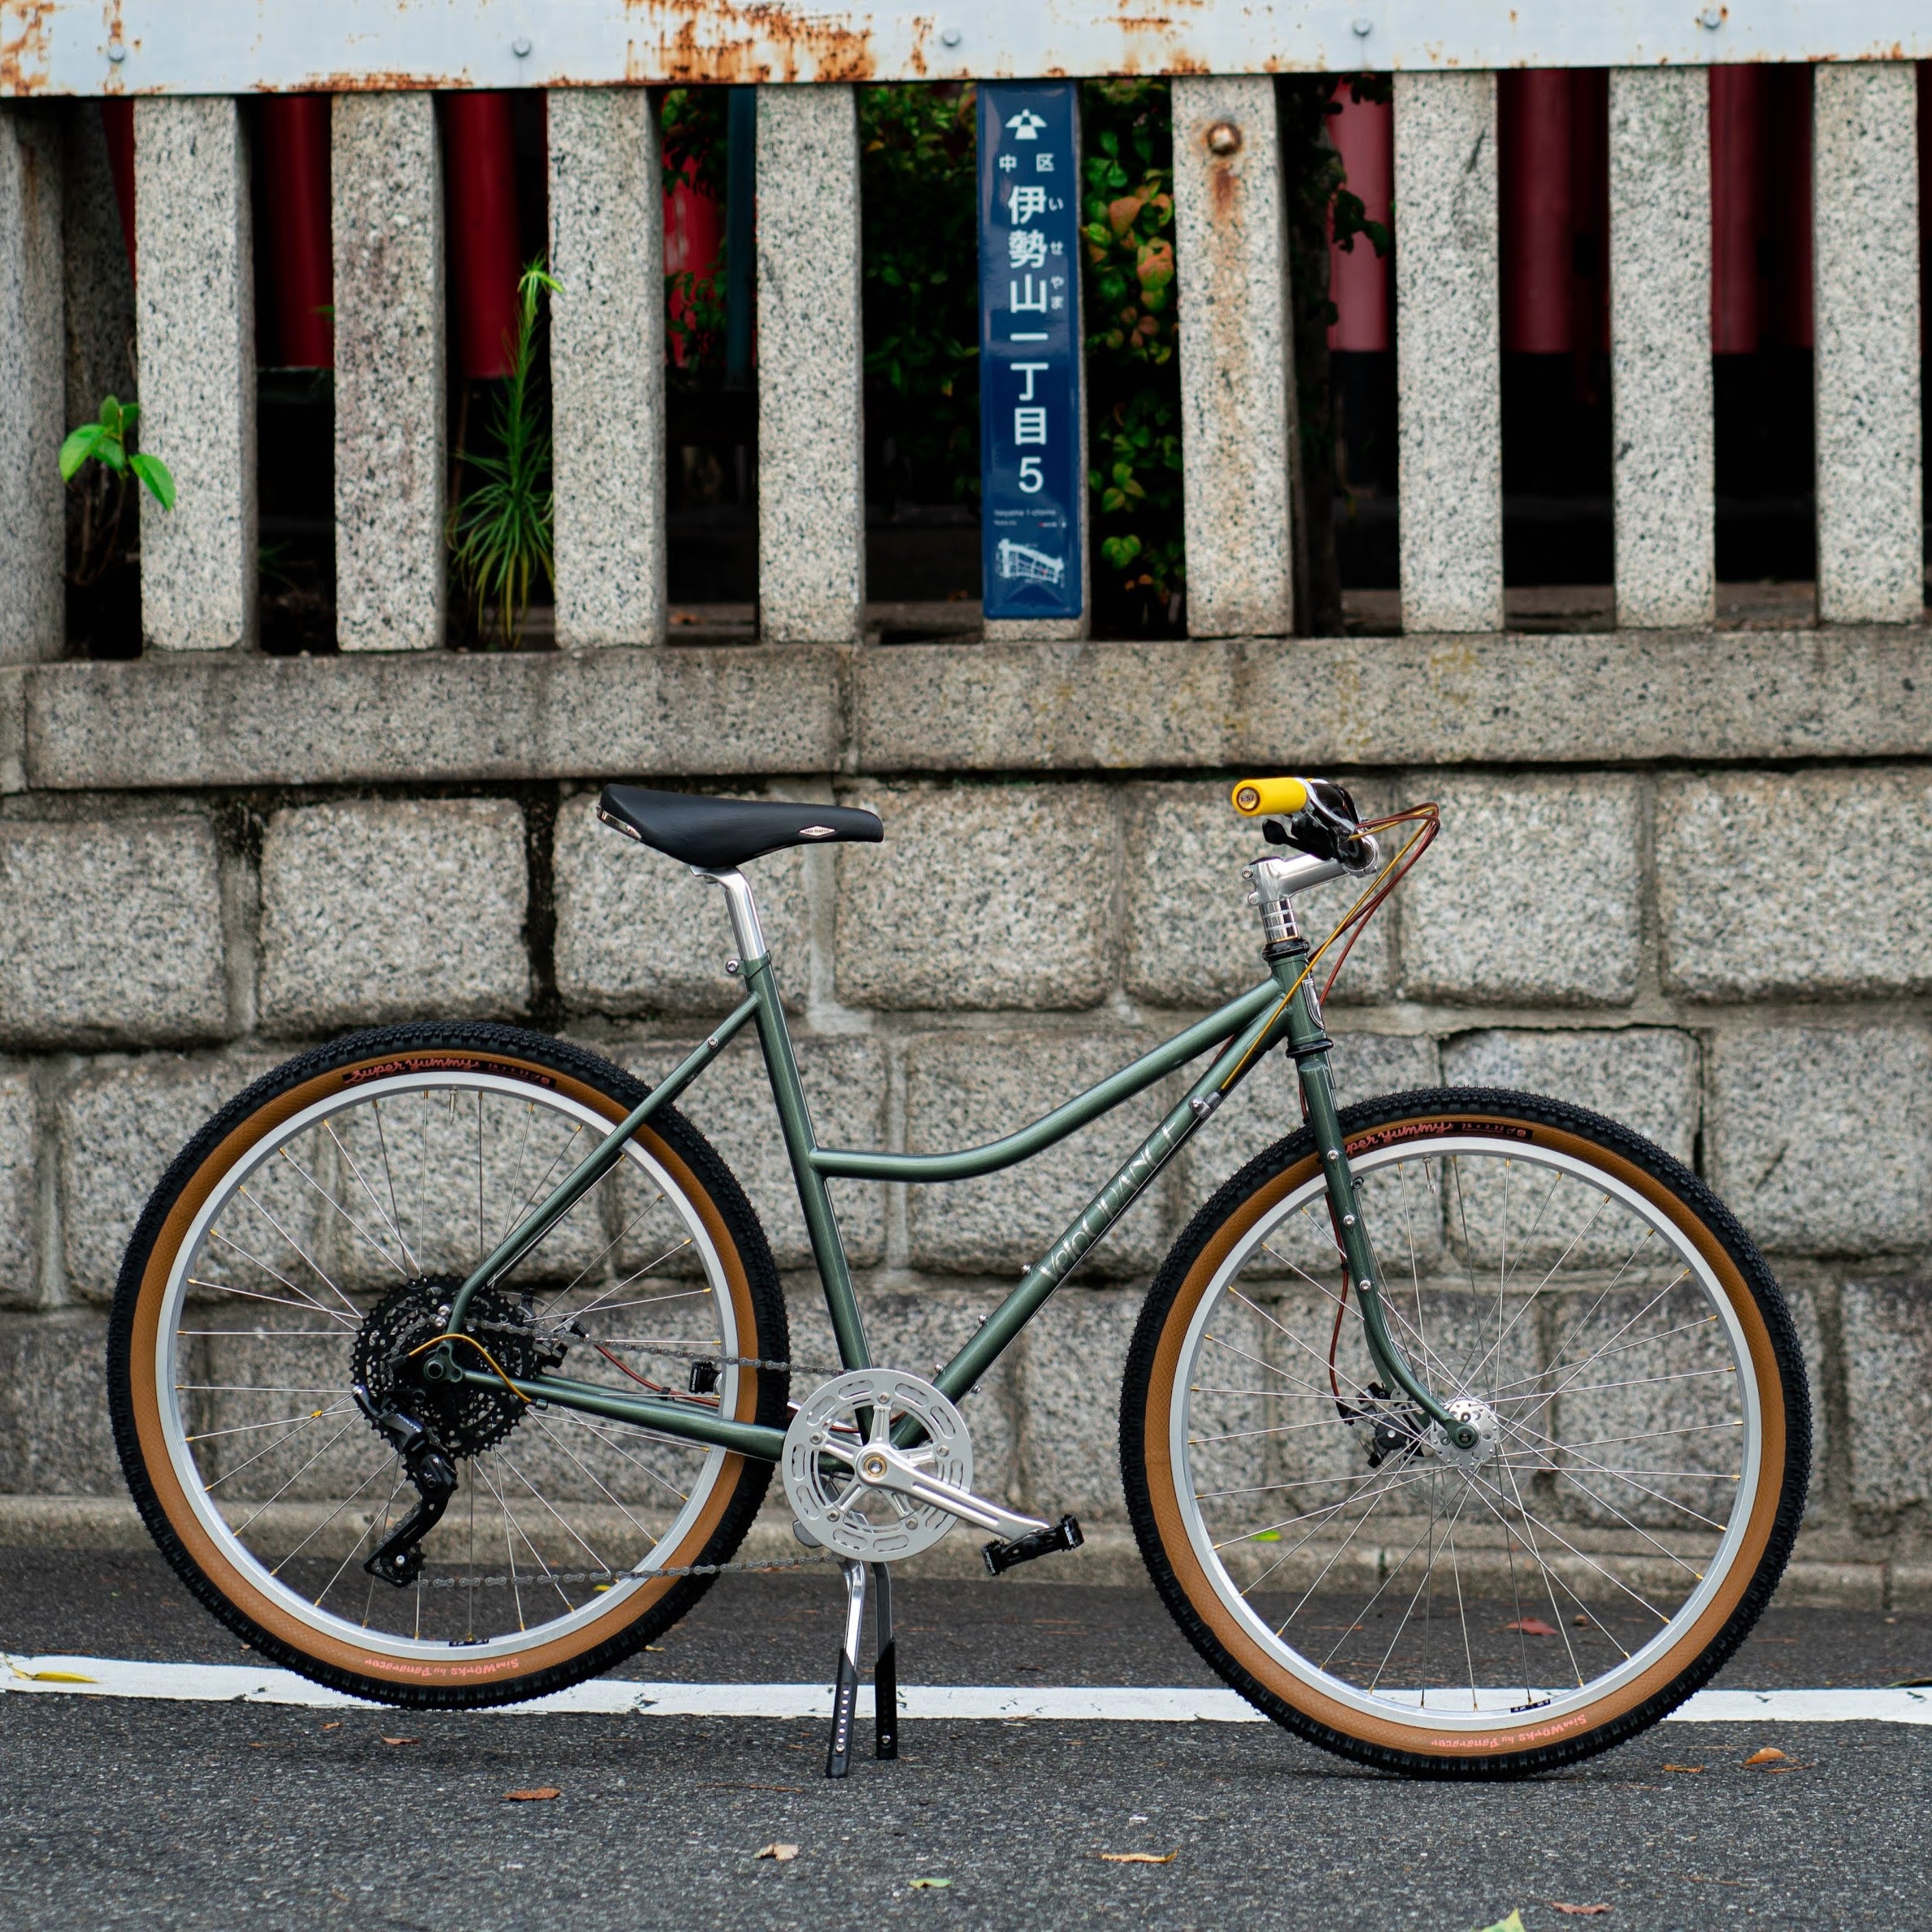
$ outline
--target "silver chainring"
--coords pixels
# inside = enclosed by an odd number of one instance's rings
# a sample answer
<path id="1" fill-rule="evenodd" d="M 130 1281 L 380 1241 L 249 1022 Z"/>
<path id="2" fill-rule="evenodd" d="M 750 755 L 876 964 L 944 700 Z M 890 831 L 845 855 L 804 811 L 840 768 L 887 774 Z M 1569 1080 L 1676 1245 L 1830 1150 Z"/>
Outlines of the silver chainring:
<path id="1" fill-rule="evenodd" d="M 861 1424 L 862 1413 L 872 1418 L 872 1433 L 910 1417 L 923 1429 L 926 1440 L 905 1452 L 924 1471 L 963 1490 L 972 1487 L 972 1453 L 967 1426 L 954 1404 L 931 1383 L 903 1371 L 878 1368 L 847 1372 L 817 1388 L 799 1409 L 788 1428 L 781 1465 L 786 1495 L 801 1528 L 810 1539 L 841 1557 L 867 1562 L 893 1561 L 918 1553 L 940 1541 L 959 1519 L 945 1510 L 859 1482 L 850 1465 L 869 1438 Z"/>

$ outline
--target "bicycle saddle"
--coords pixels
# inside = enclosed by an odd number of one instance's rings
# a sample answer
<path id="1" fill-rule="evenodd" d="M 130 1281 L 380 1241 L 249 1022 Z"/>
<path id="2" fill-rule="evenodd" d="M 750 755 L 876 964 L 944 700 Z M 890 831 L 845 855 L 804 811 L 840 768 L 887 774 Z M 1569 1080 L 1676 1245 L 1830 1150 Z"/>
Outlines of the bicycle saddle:
<path id="1" fill-rule="evenodd" d="M 865 810 L 776 801 L 742 801 L 614 784 L 604 788 L 597 812 L 603 823 L 690 866 L 708 870 L 731 868 L 781 849 L 819 843 L 883 841 L 883 824 L 878 815 Z"/>

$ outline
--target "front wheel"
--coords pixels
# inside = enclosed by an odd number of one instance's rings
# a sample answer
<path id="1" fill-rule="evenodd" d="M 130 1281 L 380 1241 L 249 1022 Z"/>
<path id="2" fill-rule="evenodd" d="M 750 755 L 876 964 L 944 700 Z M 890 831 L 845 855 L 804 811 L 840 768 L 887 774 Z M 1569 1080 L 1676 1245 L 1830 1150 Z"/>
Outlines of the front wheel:
<path id="1" fill-rule="evenodd" d="M 116 1440 L 132 1491 L 160 1548 L 200 1600 L 262 1654 L 342 1691 L 393 1703 L 476 1706 L 545 1695 L 609 1667 L 684 1613 L 709 1578 L 675 1573 L 727 1561 L 753 1517 L 771 1465 L 492 1387 L 433 1388 L 410 1367 L 444 1331 L 456 1287 L 647 1092 L 619 1068 L 571 1044 L 504 1026 L 419 1024 L 361 1034 L 312 1051 L 267 1075 L 215 1116 L 170 1167 L 140 1220 L 124 1265 L 111 1332 L 108 1386 Z M 667 1107 L 635 1134 L 619 1161 L 506 1276 L 475 1296 L 465 1326 L 475 1351 L 509 1379 L 552 1372 L 607 1390 L 696 1396 L 733 1418 L 781 1427 L 786 1414 L 785 1309 L 764 1234 L 730 1173 L 702 1137 Z M 456 1479 L 440 1521 L 411 1540 L 418 1486 L 374 1415 L 403 1412 L 429 1426 Z M 396 1537 L 415 1551 L 388 1574 L 376 1555 Z"/>
<path id="2" fill-rule="evenodd" d="M 1352 1106 L 1340 1118 L 1391 1328 L 1426 1386 L 1479 1432 L 1464 1451 L 1384 1382 L 1370 1358 L 1309 1132 L 1291 1135 L 1247 1166 L 1198 1213 L 1165 1262 L 1137 1326 L 1122 1398 L 1122 1456 L 1128 1506 L 1149 1572 L 1184 1633 L 1225 1680 L 1287 1728 L 1354 1760 L 1417 1775 L 1514 1777 L 1570 1762 L 1635 1735 L 1708 1681 L 1743 1640 L 1782 1574 L 1802 1513 L 1810 1457 L 1809 1401 L 1797 1339 L 1777 1283 L 1739 1225 L 1693 1174 L 1648 1141 L 1582 1109 L 1523 1094 L 1465 1089 L 1411 1092 Z"/>

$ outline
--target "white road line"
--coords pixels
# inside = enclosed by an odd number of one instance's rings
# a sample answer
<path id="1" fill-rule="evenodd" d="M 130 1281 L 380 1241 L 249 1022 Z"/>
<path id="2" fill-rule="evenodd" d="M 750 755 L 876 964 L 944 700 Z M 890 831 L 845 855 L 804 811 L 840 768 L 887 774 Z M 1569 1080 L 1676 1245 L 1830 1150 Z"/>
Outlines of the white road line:
<path id="1" fill-rule="evenodd" d="M 0 1691 L 210 1702 L 243 1702 L 317 1708 L 376 1708 L 284 1670 L 264 1666 L 150 1663 L 73 1656 L 0 1655 Z M 1051 1687 L 910 1686 L 901 1687 L 901 1711 L 907 1719 L 1265 1722 L 1263 1716 L 1229 1689 Z M 829 1717 L 831 1690 L 823 1684 L 642 1682 L 605 1678 L 590 1681 L 540 1701 L 492 1708 L 511 1715 L 587 1713 L 782 1719 Z M 1932 1726 L 1932 1688 L 1704 1691 L 1677 1710 L 1669 1721 L 1694 1722 L 1882 1722 Z M 871 1715 L 871 1688 L 861 1687 L 860 1712 Z"/>

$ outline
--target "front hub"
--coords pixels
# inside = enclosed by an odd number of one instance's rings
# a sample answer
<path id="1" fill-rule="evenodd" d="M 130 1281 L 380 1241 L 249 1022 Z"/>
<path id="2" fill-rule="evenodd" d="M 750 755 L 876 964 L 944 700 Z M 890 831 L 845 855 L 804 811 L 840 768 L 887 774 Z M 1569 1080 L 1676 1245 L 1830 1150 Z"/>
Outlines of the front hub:
<path id="1" fill-rule="evenodd" d="M 1440 1425 L 1432 1425 L 1430 1432 L 1431 1446 L 1436 1458 L 1446 1466 L 1472 1473 L 1494 1460 L 1500 1450 L 1500 1422 L 1492 1406 L 1474 1397 L 1456 1398 L 1446 1405 L 1450 1414 L 1459 1422 L 1472 1426 L 1476 1433 L 1474 1444 L 1460 1447 Z"/>

